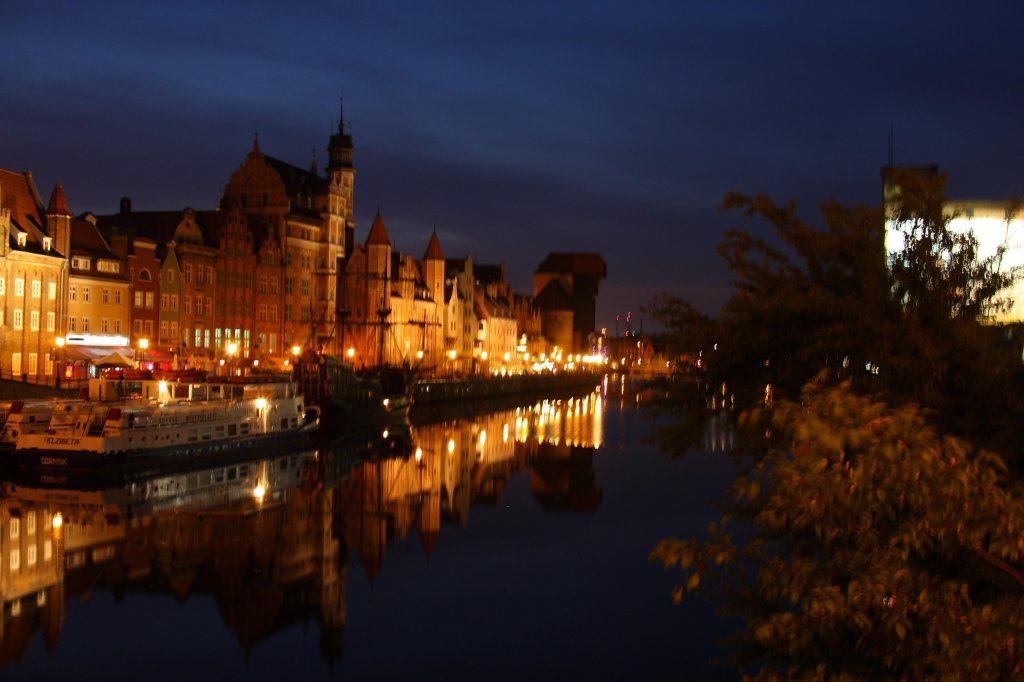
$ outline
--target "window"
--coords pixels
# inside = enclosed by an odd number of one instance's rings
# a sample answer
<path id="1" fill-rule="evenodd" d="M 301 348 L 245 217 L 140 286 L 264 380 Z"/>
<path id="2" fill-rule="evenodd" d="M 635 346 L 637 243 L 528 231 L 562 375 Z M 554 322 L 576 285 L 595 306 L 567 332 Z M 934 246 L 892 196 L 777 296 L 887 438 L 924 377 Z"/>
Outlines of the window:
<path id="1" fill-rule="evenodd" d="M 166 275 L 167 275 L 166 280 L 169 283 L 174 283 L 175 281 L 175 271 L 171 270 L 167 270 Z"/>
<path id="2" fill-rule="evenodd" d="M 55 359 L 49 353 L 45 353 L 43 358 L 43 362 L 44 374 L 48 376 L 52 376 L 54 368 L 53 365 Z"/>
<path id="3" fill-rule="evenodd" d="M 101 300 L 103 304 L 109 304 L 110 300 L 109 289 L 104 288 L 102 291 Z"/>
<path id="4" fill-rule="evenodd" d="M 179 304 L 178 294 L 171 294 L 171 311 L 177 311 L 179 307 L 178 302 Z"/>
<path id="5" fill-rule="evenodd" d="M 301 282 L 301 291 L 303 296 L 309 296 L 310 292 L 310 281 L 307 279 L 303 279 Z"/>
<path id="6" fill-rule="evenodd" d="M 82 332 L 87 334 L 90 330 L 90 319 L 87 317 L 82 317 Z"/>
<path id="7" fill-rule="evenodd" d="M 121 305 L 122 301 L 122 294 L 121 290 L 115 290 L 114 293 L 114 303 L 117 305 Z"/>
<path id="8" fill-rule="evenodd" d="M 15 280 L 14 295 L 17 296 L 24 296 L 24 278 L 16 278 Z"/>
<path id="9" fill-rule="evenodd" d="M 212 297 L 207 297 L 205 303 L 205 312 L 207 316 L 212 315 L 212 305 L 213 301 Z"/>
<path id="10" fill-rule="evenodd" d="M 23 329 L 23 311 L 20 309 L 15 309 L 13 312 L 13 325 L 14 329 Z"/>
<path id="11" fill-rule="evenodd" d="M 143 291 L 135 291 L 134 294 L 134 307 L 138 308 L 143 307 L 144 295 Z"/>
<path id="12" fill-rule="evenodd" d="M 30 331 L 39 331 L 40 315 L 39 310 L 31 310 L 30 313 Z"/>
<path id="13" fill-rule="evenodd" d="M 52 541 L 48 539 L 44 542 L 43 551 L 43 557 L 44 561 L 49 561 L 52 557 Z"/>
<path id="14" fill-rule="evenodd" d="M 25 520 L 26 522 L 26 531 L 27 535 L 34 535 L 36 531 L 36 511 L 31 511 L 26 514 Z"/>
<path id="15" fill-rule="evenodd" d="M 293 278 L 287 278 L 285 282 L 285 295 L 291 295 L 293 291 Z"/>
<path id="16" fill-rule="evenodd" d="M 278 320 L 278 308 L 276 304 L 271 304 L 269 312 L 271 322 L 276 323 Z"/>
<path id="17" fill-rule="evenodd" d="M 259 277 L 258 293 L 266 293 L 268 288 L 268 278 L 264 275 Z"/>
<path id="18" fill-rule="evenodd" d="M 17 375 L 22 374 L 22 353 L 12 353 L 12 358 L 11 362 L 12 374 Z"/>
<path id="19" fill-rule="evenodd" d="M 72 268 L 82 270 L 88 270 L 90 266 L 90 262 L 88 258 L 77 256 L 72 258 Z"/>
<path id="20" fill-rule="evenodd" d="M 56 298 L 57 286 L 55 282 L 49 282 L 47 286 L 47 296 L 48 300 L 55 300 Z"/>
<path id="21" fill-rule="evenodd" d="M 10 539 L 13 540 L 19 539 L 20 535 L 20 518 L 11 518 L 10 520 L 9 531 Z"/>
<path id="22" fill-rule="evenodd" d="M 115 261 L 98 261 L 97 266 L 97 271 L 101 272 L 116 273 L 120 273 L 120 263 Z"/>
<path id="23" fill-rule="evenodd" d="M 148 309 L 154 309 L 154 301 L 155 297 L 153 292 L 145 292 L 145 307 Z"/>
<path id="24" fill-rule="evenodd" d="M 138 281 L 151 281 L 151 276 L 148 269 L 142 269 L 139 274 Z"/>
<path id="25" fill-rule="evenodd" d="M 40 280 L 33 280 L 31 283 L 31 294 L 33 298 L 41 298 L 42 284 Z"/>
<path id="26" fill-rule="evenodd" d="M 279 286 L 277 277 L 273 277 L 270 281 L 270 288 L 272 294 L 277 294 Z"/>
<path id="27" fill-rule="evenodd" d="M 161 309 L 165 310 L 169 310 L 169 301 L 170 297 L 169 294 L 163 293 L 161 296 Z"/>
<path id="28" fill-rule="evenodd" d="M 38 353 L 29 353 L 28 358 L 28 374 L 33 375 L 38 375 Z"/>
<path id="29" fill-rule="evenodd" d="M 26 562 L 29 567 L 36 565 L 37 555 L 37 549 L 34 544 L 30 545 L 26 548 Z"/>
<path id="30" fill-rule="evenodd" d="M 91 299 L 91 293 L 89 287 L 83 287 L 82 292 L 82 302 L 89 303 Z"/>
<path id="31" fill-rule="evenodd" d="M 109 333 L 109 322 L 108 318 L 103 318 L 101 321 L 101 333 L 105 334 Z"/>
<path id="32" fill-rule="evenodd" d="M 187 315 L 191 315 L 191 297 L 186 295 L 184 298 L 184 313 Z"/>
<path id="33" fill-rule="evenodd" d="M 186 282 L 192 282 L 192 263 L 187 263 L 185 267 L 185 278 Z"/>
<path id="34" fill-rule="evenodd" d="M 71 284 L 69 287 L 69 300 L 72 302 L 76 302 L 78 299 L 78 292 L 77 285 Z"/>
<path id="35" fill-rule="evenodd" d="M 69 316 L 68 321 L 68 330 L 71 332 L 77 332 L 77 318 L 74 316 Z"/>
<path id="36" fill-rule="evenodd" d="M 162 320 L 160 323 L 160 333 L 159 337 L 161 340 L 168 339 L 168 333 L 169 329 L 167 320 Z M 136 329 L 136 334 L 137 336 L 140 332 Z"/>
<path id="37" fill-rule="evenodd" d="M 145 331 L 146 335 L 151 337 L 153 334 L 153 324 L 154 324 L 152 320 L 145 320 Z"/>
<path id="38" fill-rule="evenodd" d="M 264 303 L 260 303 L 258 311 L 258 320 L 261 322 L 267 322 L 267 305 Z"/>
<path id="39" fill-rule="evenodd" d="M 122 330 L 121 327 L 121 319 L 115 318 L 113 322 L 113 330 L 114 334 L 120 335 Z"/>
<path id="40" fill-rule="evenodd" d="M 133 322 L 133 334 L 136 336 L 141 336 L 142 332 L 142 319 L 134 319 Z"/>
<path id="41" fill-rule="evenodd" d="M 10 553 L 10 567 L 11 571 L 18 571 L 20 568 L 20 549 L 12 549 Z M 12 615 L 14 615 L 14 608 L 12 603 Z M 20 613 L 20 602 L 16 602 L 19 604 L 18 612 Z"/>

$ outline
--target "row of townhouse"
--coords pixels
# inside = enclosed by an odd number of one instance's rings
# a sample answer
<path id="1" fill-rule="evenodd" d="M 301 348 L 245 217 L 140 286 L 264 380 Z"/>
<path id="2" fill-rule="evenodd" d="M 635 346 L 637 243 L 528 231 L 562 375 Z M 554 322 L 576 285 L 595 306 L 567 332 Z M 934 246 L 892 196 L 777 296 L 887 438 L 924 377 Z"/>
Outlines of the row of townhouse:
<path id="1" fill-rule="evenodd" d="M 219 206 L 214 210 L 134 211 L 129 197 L 122 200 L 117 214 L 72 216 L 63 187 L 58 183 L 45 205 L 30 173 L 0 172 L 0 377 L 50 383 L 54 377 L 80 377 L 113 351 L 141 362 L 214 369 L 224 362 L 284 366 L 295 351 L 305 349 L 347 358 L 357 367 L 382 363 L 419 365 L 424 371 L 487 371 L 558 344 L 576 352 L 582 334 L 573 331 L 573 320 L 584 320 L 592 331 L 596 284 L 574 299 L 573 272 L 556 277 L 537 271 L 534 296 L 516 294 L 507 283 L 503 266 L 474 266 L 472 257 L 445 260 L 436 231 L 420 260 L 394 249 L 378 212 L 363 243 L 355 242 L 353 145 L 351 136 L 341 123 L 329 141 L 326 173 L 300 168 L 262 153 L 258 139 L 226 184 Z M 580 299 L 590 314 L 580 315 Z"/>

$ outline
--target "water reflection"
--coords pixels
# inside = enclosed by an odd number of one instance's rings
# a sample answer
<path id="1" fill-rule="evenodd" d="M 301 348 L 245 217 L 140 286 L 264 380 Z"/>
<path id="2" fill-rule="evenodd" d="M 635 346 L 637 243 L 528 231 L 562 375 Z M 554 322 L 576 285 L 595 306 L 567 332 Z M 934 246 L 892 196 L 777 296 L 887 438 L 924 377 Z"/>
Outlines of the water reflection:
<path id="1" fill-rule="evenodd" d="M 58 653 L 67 599 L 87 597 L 93 590 L 108 590 L 121 600 L 136 591 L 168 593 L 183 601 L 198 593 L 212 595 L 222 620 L 245 652 L 293 623 L 315 621 L 319 624 L 321 654 L 333 660 L 342 653 L 346 620 L 346 585 L 350 569 L 363 571 L 372 582 L 386 563 L 389 545 L 418 534 L 421 550 L 429 556 L 445 523 L 469 524 L 473 505 L 497 505 L 512 474 L 528 469 L 530 493 L 545 510 L 594 511 L 603 498 L 593 467 L 594 450 L 603 444 L 603 395 L 598 391 L 582 398 L 545 401 L 469 419 L 443 421 L 371 433 L 353 433 L 310 450 L 257 460 L 237 459 L 199 470 L 157 472 L 117 481 L 11 476 L 3 484 L 0 500 L 0 667 L 21 660 L 37 633 L 49 651 Z"/>

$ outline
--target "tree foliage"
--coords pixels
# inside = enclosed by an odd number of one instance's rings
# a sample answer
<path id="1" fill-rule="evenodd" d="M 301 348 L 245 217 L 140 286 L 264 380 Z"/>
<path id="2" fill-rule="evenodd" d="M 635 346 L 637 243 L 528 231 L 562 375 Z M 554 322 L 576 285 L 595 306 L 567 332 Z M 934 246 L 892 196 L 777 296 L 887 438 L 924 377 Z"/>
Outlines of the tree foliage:
<path id="1" fill-rule="evenodd" d="M 1024 576 L 1020 568 L 1024 554 L 1024 501 L 1010 483 L 1003 460 L 953 437 L 940 435 L 915 407 L 894 408 L 854 394 L 846 384 L 822 390 L 807 389 L 801 403 L 781 401 L 772 412 L 772 445 L 753 470 L 735 482 L 735 505 L 704 541 L 668 539 L 658 545 L 651 558 L 684 571 L 676 600 L 686 592 L 711 595 L 746 622 L 737 639 L 737 664 L 758 679 L 1012 679 L 1024 675 Z"/>
<path id="2" fill-rule="evenodd" d="M 702 351 L 701 375 L 710 391 L 727 384 L 742 407 L 759 400 L 768 384 L 775 396 L 795 398 L 806 381 L 825 368 L 834 380 L 849 380 L 858 391 L 883 395 L 894 404 L 913 400 L 934 413 L 938 422 L 952 431 L 1010 454 L 1012 445 L 1024 436 L 1024 407 L 1016 389 L 1024 378 L 1018 340 L 1006 341 L 1007 330 L 982 324 L 985 318 L 1012 303 L 1004 295 L 1018 273 L 999 270 L 1001 253 L 982 259 L 975 236 L 951 231 L 944 198 L 945 178 L 895 172 L 893 178 L 900 189 L 886 209 L 907 236 L 901 250 L 887 258 L 885 242 L 885 217 L 880 209 L 844 207 L 833 200 L 820 206 L 823 227 L 810 226 L 799 217 L 794 201 L 780 206 L 764 195 L 727 194 L 722 208 L 767 222 L 773 239 L 738 230 L 727 232 L 718 250 L 732 279 L 733 291 L 716 320 L 698 315 L 685 303 L 663 294 L 644 310 L 692 347 Z"/>

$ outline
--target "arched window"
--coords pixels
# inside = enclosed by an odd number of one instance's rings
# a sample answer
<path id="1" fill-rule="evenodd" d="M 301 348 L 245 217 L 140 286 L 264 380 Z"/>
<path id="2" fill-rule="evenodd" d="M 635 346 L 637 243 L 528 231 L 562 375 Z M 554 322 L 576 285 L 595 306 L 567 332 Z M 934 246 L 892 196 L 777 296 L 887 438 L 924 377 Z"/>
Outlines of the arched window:
<path id="1" fill-rule="evenodd" d="M 139 273 L 139 278 L 138 276 L 139 281 L 151 281 L 151 276 L 148 269 L 142 269 Z"/>

